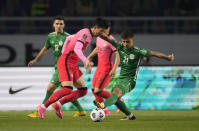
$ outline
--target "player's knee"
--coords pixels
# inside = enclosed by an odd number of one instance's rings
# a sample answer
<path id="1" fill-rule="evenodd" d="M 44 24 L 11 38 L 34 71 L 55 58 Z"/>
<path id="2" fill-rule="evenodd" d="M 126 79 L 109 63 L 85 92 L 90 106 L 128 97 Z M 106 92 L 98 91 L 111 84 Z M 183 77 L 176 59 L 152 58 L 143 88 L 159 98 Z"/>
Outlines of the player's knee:
<path id="1" fill-rule="evenodd" d="M 81 87 L 83 88 L 78 88 L 78 89 L 80 93 L 80 95 L 81 97 L 86 95 L 87 93 L 87 87 Z"/>
<path id="2" fill-rule="evenodd" d="M 49 83 L 47 90 L 49 91 L 53 91 L 51 92 L 56 91 L 54 90 L 58 87 L 57 86 L 50 84 Z"/>
<path id="3" fill-rule="evenodd" d="M 119 88 L 115 88 L 112 93 L 116 94 L 119 98 L 120 97 L 122 96 L 122 90 Z"/>
<path id="4" fill-rule="evenodd" d="M 92 91 L 96 94 L 98 94 L 102 92 L 102 90 L 98 88 L 94 88 L 94 91 Z"/>

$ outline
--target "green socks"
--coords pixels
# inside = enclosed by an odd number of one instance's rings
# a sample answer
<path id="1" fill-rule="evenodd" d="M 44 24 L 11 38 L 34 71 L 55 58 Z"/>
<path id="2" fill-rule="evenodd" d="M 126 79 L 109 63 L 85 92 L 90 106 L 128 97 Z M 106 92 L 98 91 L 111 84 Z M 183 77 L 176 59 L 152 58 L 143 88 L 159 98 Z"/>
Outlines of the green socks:
<path id="1" fill-rule="evenodd" d="M 120 110 L 121 111 L 128 116 L 131 114 L 131 113 L 126 106 L 124 102 L 118 99 L 118 100 L 115 104 Z"/>
<path id="2" fill-rule="evenodd" d="M 105 107 L 110 106 L 116 103 L 118 99 L 118 96 L 115 94 L 111 94 L 111 95 L 104 103 L 104 105 Z"/>
<path id="3" fill-rule="evenodd" d="M 73 101 L 72 103 L 78 110 L 79 111 L 83 111 L 83 109 L 77 100 Z"/>
<path id="4" fill-rule="evenodd" d="M 42 103 L 43 105 L 53 93 L 53 91 L 48 91 L 47 89 L 46 95 Z"/>

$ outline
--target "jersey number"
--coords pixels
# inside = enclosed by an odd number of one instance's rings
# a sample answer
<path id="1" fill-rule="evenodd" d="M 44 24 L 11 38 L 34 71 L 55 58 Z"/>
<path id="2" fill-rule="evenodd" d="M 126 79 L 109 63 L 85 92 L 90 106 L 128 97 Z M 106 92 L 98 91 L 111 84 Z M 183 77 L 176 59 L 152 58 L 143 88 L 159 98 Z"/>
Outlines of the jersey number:
<path id="1" fill-rule="evenodd" d="M 55 45 L 55 51 L 59 51 L 59 45 Z"/>
<path id="2" fill-rule="evenodd" d="M 124 63 L 128 63 L 129 58 L 126 56 L 124 56 L 123 64 Z"/>

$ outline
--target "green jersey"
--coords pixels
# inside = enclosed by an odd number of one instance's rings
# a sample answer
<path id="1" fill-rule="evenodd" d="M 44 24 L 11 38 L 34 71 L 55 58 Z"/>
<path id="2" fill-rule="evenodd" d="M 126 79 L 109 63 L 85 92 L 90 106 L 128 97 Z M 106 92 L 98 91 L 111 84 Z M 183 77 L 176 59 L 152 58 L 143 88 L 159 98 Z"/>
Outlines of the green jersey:
<path id="1" fill-rule="evenodd" d="M 132 81 L 136 81 L 137 74 L 140 61 L 143 57 L 147 57 L 150 56 L 150 51 L 142 48 L 136 47 L 138 46 L 133 46 L 132 48 L 128 49 L 124 48 L 121 42 L 118 44 L 116 44 L 114 40 L 111 43 L 112 45 L 116 47 L 116 48 L 119 53 L 120 59 L 120 63 L 121 67 L 120 76 L 119 78 L 128 78 L 132 80 Z"/>
<path id="2" fill-rule="evenodd" d="M 65 41 L 65 39 L 71 34 L 69 34 L 65 32 L 61 33 L 63 34 L 58 35 L 57 36 L 55 32 L 51 32 L 53 33 L 48 34 L 48 36 L 47 40 L 45 44 L 45 46 L 48 50 L 50 47 L 53 51 L 54 59 L 54 66 L 56 70 L 57 66 L 57 61 L 60 56 L 62 53 L 61 54 L 62 47 Z"/>

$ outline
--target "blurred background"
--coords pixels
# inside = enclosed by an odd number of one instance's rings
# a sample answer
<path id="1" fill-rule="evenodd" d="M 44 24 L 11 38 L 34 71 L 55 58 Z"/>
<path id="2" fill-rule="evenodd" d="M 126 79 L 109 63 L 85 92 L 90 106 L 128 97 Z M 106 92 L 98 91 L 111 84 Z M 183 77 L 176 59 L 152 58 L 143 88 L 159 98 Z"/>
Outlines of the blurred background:
<path id="1" fill-rule="evenodd" d="M 83 28 L 88 27 L 95 18 L 100 16 L 112 22 L 112 26 L 111 33 L 120 41 L 120 33 L 127 28 L 131 30 L 135 35 L 135 44 L 140 47 L 161 52 L 168 54 L 175 53 L 175 62 L 169 62 L 154 58 L 145 58 L 141 64 L 142 66 L 138 75 L 137 90 L 134 95 L 125 97 L 129 107 L 133 109 L 197 109 L 199 106 L 199 66 L 199 43 L 199 1 L 197 0 L 108 0 L 0 0 L 0 64 L 1 68 L 0 77 L 0 103 L 8 106 L 6 108 L 0 105 L 0 110 L 9 110 L 16 109 L 17 105 L 15 106 L 7 105 L 10 101 L 6 99 L 13 97 L 7 93 L 10 86 L 18 86 L 18 88 L 29 85 L 34 86 L 29 89 L 33 95 L 27 91 L 21 92 L 23 95 L 18 97 L 23 99 L 15 102 L 23 105 L 21 109 L 26 109 L 30 110 L 34 108 L 36 104 L 40 103 L 43 97 L 53 69 L 52 67 L 54 63 L 52 52 L 50 52 L 34 65 L 38 68 L 26 68 L 28 62 L 33 59 L 44 45 L 47 38 L 47 34 L 54 31 L 52 27 L 52 17 L 59 15 L 64 16 L 66 25 L 65 31 L 72 34 Z M 92 75 L 85 75 L 85 79 L 90 89 L 91 87 Z M 95 47 L 95 39 L 90 46 L 85 52 L 87 56 Z M 85 105 L 86 109 L 91 109 L 92 105 Z M 94 58 L 95 66 L 97 65 L 97 58 Z M 82 61 L 78 64 L 82 67 Z M 28 97 L 25 101 L 23 97 Z M 89 95 L 93 97 L 91 93 Z"/>
<path id="2" fill-rule="evenodd" d="M 176 57 L 175 62 L 169 63 L 163 60 L 157 60 L 154 58 L 145 60 L 151 65 L 198 65 L 199 63 L 197 59 L 199 55 L 198 51 L 199 47 L 198 41 L 199 25 L 199 0 L 125 0 L 122 2 L 119 0 L 58 0 L 60 1 L 49 0 L 0 0 L 0 32 L 1 46 L 0 51 L 2 55 L 0 57 L 0 64 L 3 66 L 26 66 L 27 62 L 35 56 L 44 44 L 47 34 L 53 31 L 52 22 L 53 16 L 60 15 L 65 17 L 66 26 L 65 31 L 72 34 L 83 28 L 88 27 L 93 20 L 97 17 L 100 16 L 104 17 L 112 23 L 112 33 L 116 38 L 120 39 L 119 35 L 123 30 L 127 28 L 134 32 L 136 37 L 136 44 L 141 47 L 160 51 L 168 54 L 174 52 Z M 51 60 L 47 61 L 40 61 L 38 65 L 53 65 L 53 59 L 51 55 L 47 56 Z M 11 54 L 5 46 L 9 46 L 8 48 L 15 46 Z M 91 51 L 96 46 L 93 44 L 86 53 Z M 10 58 L 9 55 L 11 55 L 15 58 Z M 21 46 L 18 46 L 19 42 Z M 15 45 L 13 42 L 14 39 Z"/>

